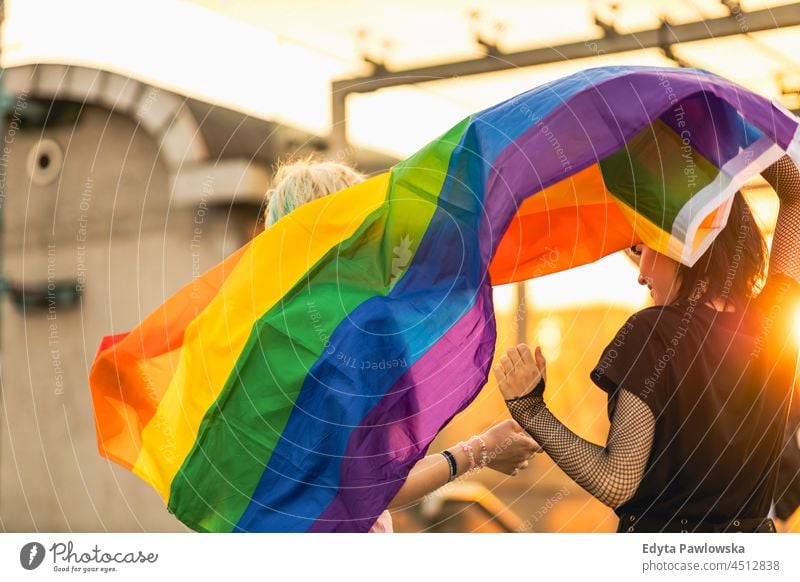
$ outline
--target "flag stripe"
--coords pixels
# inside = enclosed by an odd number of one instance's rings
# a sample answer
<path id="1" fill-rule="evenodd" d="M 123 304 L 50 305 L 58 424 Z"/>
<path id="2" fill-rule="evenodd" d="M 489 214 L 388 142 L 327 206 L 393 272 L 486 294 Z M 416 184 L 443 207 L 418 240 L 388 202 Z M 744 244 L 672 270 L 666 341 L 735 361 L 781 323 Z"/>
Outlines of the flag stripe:
<path id="1" fill-rule="evenodd" d="M 287 221 L 282 229 L 269 229 L 253 240 L 249 248 L 212 302 L 186 328 L 186 337 L 168 389 L 153 418 L 142 431 L 142 448 L 133 472 L 153 483 L 164 499 L 168 501 L 173 480 L 193 447 L 201 423 L 220 395 L 252 333 L 253 324 L 267 311 L 279 307 L 288 290 L 301 282 L 308 271 L 360 225 L 352 219 L 352 208 L 357 207 L 360 215 L 368 214 L 383 204 L 384 198 L 379 186 L 385 183 L 385 178 L 377 177 L 372 180 L 355 186 L 337 197 L 317 201 L 302 208 Z M 297 240 L 307 240 L 306 244 L 297 244 Z"/>
<path id="2" fill-rule="evenodd" d="M 491 288 L 483 286 L 472 307 L 458 322 L 399 379 L 352 433 L 342 460 L 342 480 L 349 485 L 339 488 L 335 498 L 308 531 L 319 532 L 366 531 L 385 507 L 385 499 L 393 499 L 404 482 L 409 470 L 425 453 L 441 427 L 450 421 L 454 414 L 468 405 L 478 392 L 472 387 L 482 385 L 486 380 L 496 337 L 492 312 Z M 408 423 L 414 423 L 414 433 L 400 429 Z M 412 391 L 419 396 L 413 399 L 406 396 Z"/>
<path id="3" fill-rule="evenodd" d="M 205 515 L 211 499 L 217 514 L 211 517 L 213 525 L 198 523 L 201 528 L 215 530 L 238 522 L 252 498 L 256 503 L 258 482 L 274 473 L 267 468 L 276 453 L 275 463 L 284 463 L 279 441 L 296 405 L 295 416 L 305 409 L 303 393 L 314 389 L 305 387 L 313 382 L 315 362 L 335 357 L 340 349 L 337 331 L 343 321 L 346 325 L 358 306 L 370 300 L 379 299 L 388 292 L 392 279 L 391 256 L 403 223 L 412 224 L 424 234 L 428 228 L 422 213 L 435 214 L 435 202 L 446 178 L 449 157 L 469 123 L 465 120 L 427 150 L 392 172 L 385 203 L 366 218 L 352 236 L 338 245 L 304 280 L 289 292 L 282 302 L 260 318 L 220 400 L 207 417 L 202 440 L 197 443 L 173 483 L 169 506 L 177 513 Z M 261 427 L 256 436 L 247 434 L 231 419 L 244 420 L 244 425 Z M 291 444 L 286 444 L 292 456 L 307 454 Z M 254 401 L 261 394 L 272 395 L 269 403 Z M 390 212 L 394 223 L 389 227 L 386 220 Z M 356 349 L 344 354 L 355 357 Z M 413 191 L 406 185 L 415 185 L 419 190 Z M 291 443 L 296 439 L 284 437 L 284 441 Z M 396 240 L 386 240 L 392 232 Z M 299 429 L 308 434 L 308 426 Z"/>

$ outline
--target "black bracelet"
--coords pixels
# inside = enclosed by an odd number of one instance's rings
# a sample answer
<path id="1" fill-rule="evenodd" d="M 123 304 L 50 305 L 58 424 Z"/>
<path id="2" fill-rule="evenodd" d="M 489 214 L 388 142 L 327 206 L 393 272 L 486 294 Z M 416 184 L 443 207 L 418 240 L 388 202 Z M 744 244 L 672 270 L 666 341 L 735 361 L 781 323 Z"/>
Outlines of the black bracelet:
<path id="1" fill-rule="evenodd" d="M 545 389 L 545 382 L 544 378 L 541 378 L 538 384 L 534 388 L 531 393 L 535 396 L 539 398 L 543 398 L 543 396 Z"/>
<path id="2" fill-rule="evenodd" d="M 450 475 L 448 481 L 449 482 L 456 478 L 457 474 L 457 465 L 456 460 L 453 454 L 447 450 L 440 452 L 446 459 L 448 463 Z"/>
<path id="3" fill-rule="evenodd" d="M 513 402 L 524 399 L 543 399 L 543 395 L 545 390 L 545 380 L 542 378 L 532 390 L 524 395 L 505 401 L 508 402 Z"/>

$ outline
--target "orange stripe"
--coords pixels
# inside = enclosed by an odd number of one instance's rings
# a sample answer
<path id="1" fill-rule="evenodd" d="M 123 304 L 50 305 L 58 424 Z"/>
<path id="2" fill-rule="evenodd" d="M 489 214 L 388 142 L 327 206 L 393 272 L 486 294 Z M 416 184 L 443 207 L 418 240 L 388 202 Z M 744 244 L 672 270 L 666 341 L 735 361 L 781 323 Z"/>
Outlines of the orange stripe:
<path id="1" fill-rule="evenodd" d="M 620 210 L 617 201 L 606 189 L 599 166 L 594 165 L 577 174 L 531 196 L 524 201 L 503 236 L 489 270 L 493 285 L 505 284 L 550 274 L 595 261 L 613 252 L 630 246 L 639 242 L 630 225 Z"/>
<path id="2" fill-rule="evenodd" d="M 249 247 L 249 242 L 229 257 L 177 292 L 148 316 L 139 326 L 121 340 L 109 345 L 98 353 L 89 377 L 94 407 L 96 428 L 100 453 L 130 470 L 136 461 L 141 440 L 141 431 L 153 416 L 175 371 L 184 336 L 184 330 L 218 293 L 224 282 Z"/>

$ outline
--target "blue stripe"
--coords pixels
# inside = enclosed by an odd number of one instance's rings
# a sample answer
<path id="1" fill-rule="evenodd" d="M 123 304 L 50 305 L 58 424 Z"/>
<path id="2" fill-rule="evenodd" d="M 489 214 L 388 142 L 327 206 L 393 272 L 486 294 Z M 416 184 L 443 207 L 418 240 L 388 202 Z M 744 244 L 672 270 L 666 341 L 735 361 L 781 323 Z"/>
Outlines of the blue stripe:
<path id="1" fill-rule="evenodd" d="M 484 155 L 483 163 L 491 166 L 499 154 L 532 127 L 541 122 L 547 115 L 579 93 L 598 84 L 638 71 L 659 72 L 658 68 L 648 67 L 616 66 L 591 69 L 568 76 L 537 87 L 483 111 L 474 117 L 474 122 L 480 126 L 480 150 Z M 673 73 L 675 69 L 662 69 Z"/>
<path id="2" fill-rule="evenodd" d="M 453 325 L 473 306 L 485 269 L 481 267 L 477 241 L 482 208 L 483 177 L 480 163 L 475 163 L 476 129 L 472 124 L 452 153 L 447 177 L 430 223 L 408 270 L 387 296 L 372 297 L 357 308 L 337 327 L 330 340 L 334 349 L 322 356 L 310 370 L 279 442 L 245 512 L 233 531 L 306 531 L 335 498 L 340 487 L 340 463 L 353 430 L 407 370 Z M 406 362 L 407 366 L 373 370 L 346 366 L 348 358 L 379 364 L 387 358 Z M 357 280 L 341 283 L 358 286 Z M 385 241 L 394 246 L 397 241 Z"/>

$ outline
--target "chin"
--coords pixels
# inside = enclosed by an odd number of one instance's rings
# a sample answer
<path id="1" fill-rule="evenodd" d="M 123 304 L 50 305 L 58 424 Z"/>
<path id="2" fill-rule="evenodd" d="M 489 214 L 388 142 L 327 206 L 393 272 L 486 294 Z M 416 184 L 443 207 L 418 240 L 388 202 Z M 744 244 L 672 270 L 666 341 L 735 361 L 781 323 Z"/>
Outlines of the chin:
<path id="1" fill-rule="evenodd" d="M 655 297 L 654 300 L 655 304 L 659 306 L 663 306 L 671 304 L 674 300 L 674 296 L 671 295 L 666 297 L 659 296 L 657 299 Z"/>

